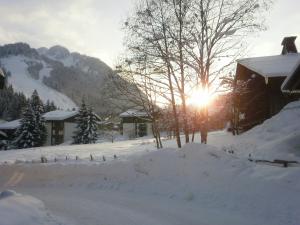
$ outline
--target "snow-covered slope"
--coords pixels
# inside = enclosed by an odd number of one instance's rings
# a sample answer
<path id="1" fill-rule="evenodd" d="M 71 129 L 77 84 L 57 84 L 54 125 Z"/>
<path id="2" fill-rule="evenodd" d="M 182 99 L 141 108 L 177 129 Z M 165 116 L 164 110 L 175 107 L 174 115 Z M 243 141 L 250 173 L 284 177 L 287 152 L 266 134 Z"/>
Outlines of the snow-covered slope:
<path id="1" fill-rule="evenodd" d="M 7 71 L 8 75 L 8 83 L 12 85 L 16 91 L 24 92 L 29 97 L 35 88 L 43 100 L 53 100 L 57 106 L 63 109 L 71 108 L 81 104 L 82 98 L 85 98 L 87 104 L 93 107 L 98 114 L 105 114 L 109 113 L 118 114 L 132 105 L 128 100 L 120 99 L 120 94 L 110 78 L 113 76 L 122 80 L 111 68 L 99 59 L 80 54 L 76 52 L 69 52 L 69 50 L 61 46 L 54 46 L 50 48 L 41 48 L 37 49 L 31 48 L 27 43 L 17 43 L 0 46 L 0 67 Z"/>
<path id="2" fill-rule="evenodd" d="M 296 101 L 288 104 L 277 114 L 260 125 L 255 127 L 241 135 L 234 138 L 229 138 L 225 137 L 224 142 L 228 142 L 223 146 L 231 147 L 243 156 L 248 157 L 250 153 L 252 157 L 258 159 L 272 160 L 277 159 L 292 160 L 296 160 L 300 161 L 300 101 Z"/>
<path id="3" fill-rule="evenodd" d="M 35 90 L 37 90 L 41 99 L 45 102 L 48 100 L 53 101 L 59 108 L 66 109 L 71 109 L 77 106 L 70 98 L 59 92 L 45 85 L 42 81 L 44 77 L 49 77 L 50 75 L 51 67 L 44 62 L 23 56 L 19 55 L 20 56 L 11 56 L 0 59 L 2 64 L 7 70 L 9 70 L 11 74 L 8 78 L 8 83 L 12 85 L 15 90 L 19 92 L 23 92 L 27 97 L 31 96 L 32 92 Z M 43 67 L 41 71 L 39 71 L 39 79 L 33 79 L 28 72 L 27 67 L 28 69 L 28 64 L 25 62 L 34 62 L 42 63 Z"/>

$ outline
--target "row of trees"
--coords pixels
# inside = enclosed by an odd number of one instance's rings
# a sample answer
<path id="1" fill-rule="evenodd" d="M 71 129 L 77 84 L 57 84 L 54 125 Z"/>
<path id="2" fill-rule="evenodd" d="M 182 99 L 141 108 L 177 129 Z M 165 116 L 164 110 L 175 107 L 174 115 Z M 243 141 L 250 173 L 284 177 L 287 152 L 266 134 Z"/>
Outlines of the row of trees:
<path id="1" fill-rule="evenodd" d="M 0 106 L 1 104 L 0 111 L 0 118 L 8 121 L 17 119 L 21 117 L 23 111 L 29 103 L 30 101 L 23 93 L 19 92 L 15 92 L 12 86 L 11 85 L 7 87 L 0 91 Z M 47 100 L 47 101 L 43 106 L 45 112 L 56 110 L 57 108 L 53 101 L 51 101 Z"/>
<path id="2" fill-rule="evenodd" d="M 204 92 L 218 92 L 220 88 L 220 78 L 228 76 L 232 65 L 245 49 L 245 39 L 254 32 L 264 29 L 262 13 L 267 10 L 271 3 L 270 0 L 143 0 L 139 0 L 135 10 L 125 23 L 124 29 L 126 36 L 125 40 L 126 54 L 121 58 L 116 71 L 131 84 L 129 88 L 114 76 L 114 80 L 123 94 L 143 108 L 149 115 L 154 125 L 154 134 L 156 134 L 157 114 L 157 105 L 170 105 L 172 110 L 173 125 L 178 147 L 181 147 L 180 130 L 180 116 L 185 137 L 185 143 L 189 142 L 190 130 L 188 124 L 187 100 L 192 91 L 200 89 Z M 201 123 L 197 122 L 200 118 L 196 115 L 194 124 L 200 124 L 194 129 L 201 130 L 201 141 L 206 143 L 208 120 L 208 107 L 202 107 L 200 113 L 201 117 Z M 133 91 L 134 87 L 138 90 Z"/>
<path id="3" fill-rule="evenodd" d="M 38 147 L 43 146 L 46 140 L 47 136 L 47 132 L 45 122 L 43 115 L 45 112 L 45 108 L 41 100 L 38 95 L 37 91 L 34 91 L 25 108 L 23 112 L 21 121 L 20 122 L 20 127 L 17 129 L 13 143 L 12 143 L 14 147 L 19 148 L 25 148 Z M 74 144 L 84 144 L 95 143 L 97 136 L 97 119 L 95 114 L 91 108 L 86 107 L 85 102 L 83 101 L 77 117 L 77 125 L 76 130 L 74 134 Z"/>

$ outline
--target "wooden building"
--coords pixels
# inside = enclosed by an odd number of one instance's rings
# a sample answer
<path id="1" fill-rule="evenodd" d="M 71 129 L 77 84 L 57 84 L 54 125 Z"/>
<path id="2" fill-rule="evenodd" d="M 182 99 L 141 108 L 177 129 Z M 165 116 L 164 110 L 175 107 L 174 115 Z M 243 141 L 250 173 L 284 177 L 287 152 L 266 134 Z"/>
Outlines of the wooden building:
<path id="1" fill-rule="evenodd" d="M 122 135 L 127 137 L 130 138 L 134 138 L 146 136 L 152 134 L 152 124 L 150 119 L 146 112 L 141 111 L 133 109 L 127 111 L 120 114 L 121 122 L 121 131 Z"/>
<path id="2" fill-rule="evenodd" d="M 240 59 L 237 62 L 237 66 L 234 84 L 233 115 L 233 131 L 237 133 L 247 130 L 269 118 L 279 112 L 286 104 L 299 98 L 299 94 L 290 95 L 284 94 L 281 87 L 288 77 L 290 77 L 289 87 L 294 85 L 294 80 L 290 74 L 299 74 L 300 56 L 294 42 L 297 37 L 286 37 L 282 42 L 282 46 L 283 46 L 281 55 Z"/>

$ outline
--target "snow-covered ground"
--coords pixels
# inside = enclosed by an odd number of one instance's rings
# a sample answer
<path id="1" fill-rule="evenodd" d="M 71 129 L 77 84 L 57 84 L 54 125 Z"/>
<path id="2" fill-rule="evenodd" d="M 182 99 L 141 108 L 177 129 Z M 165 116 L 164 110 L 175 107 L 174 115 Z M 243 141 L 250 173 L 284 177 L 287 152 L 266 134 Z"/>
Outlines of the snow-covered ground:
<path id="1" fill-rule="evenodd" d="M 54 225 L 61 224 L 62 221 L 59 221 L 59 219 L 52 216 L 50 212 L 46 210 L 44 204 L 39 200 L 30 196 L 19 194 L 11 190 L 7 190 L 0 193 L 0 213 L 1 217 L 0 224 L 7 225 L 23 225 L 27 224 Z"/>
<path id="2" fill-rule="evenodd" d="M 25 163 L 31 163 L 40 162 L 41 156 L 45 156 L 51 164 L 56 159 L 57 163 L 63 164 L 78 163 L 85 163 L 90 160 L 90 155 L 92 155 L 95 163 L 99 162 L 103 162 L 103 155 L 107 161 L 114 159 L 114 154 L 120 159 L 125 160 L 131 155 L 135 154 L 144 153 L 151 150 L 156 150 L 154 144 L 154 140 L 149 138 L 150 139 L 144 139 L 130 140 L 120 141 L 113 143 L 109 142 L 105 142 L 97 144 L 83 145 L 66 145 L 52 146 L 40 148 L 34 148 L 19 150 L 0 151 L 0 164 Z M 166 142 L 170 145 L 175 146 L 174 140 Z M 76 156 L 78 156 L 78 160 L 76 161 Z M 66 162 L 66 156 L 68 160 Z"/>
<path id="3" fill-rule="evenodd" d="M 249 153 L 254 158 L 271 160 L 277 158 L 299 160 L 299 133 L 300 101 L 288 105 L 283 111 L 263 124 L 240 136 L 234 137 L 223 131 L 209 133 L 209 146 L 196 143 L 186 145 L 181 149 L 176 149 L 174 141 L 164 141 L 165 149 L 156 150 L 151 139 L 124 141 L 113 143 L 101 143 L 93 145 L 61 146 L 22 150 L 0 151 L 0 186 L 2 190 L 12 189 L 23 195 L 13 194 L 0 199 L 0 218 L 13 218 L 5 221 L 0 220 L 0 225 L 18 224 L 12 215 L 18 215 L 26 221 L 28 215 L 34 214 L 37 222 L 27 224 L 43 224 L 40 220 L 45 220 L 44 224 L 75 224 L 144 225 L 183 225 L 219 225 L 226 224 L 265 225 L 300 224 L 300 166 L 286 167 L 255 163 L 248 161 Z M 24 162 L 38 159 L 42 154 L 53 161 L 46 164 Z M 92 163 L 88 160 L 90 153 L 96 158 Z M 66 154 L 73 160 L 64 161 Z M 23 211 L 28 208 L 28 213 L 15 214 Z M 60 158 L 58 162 L 53 162 L 54 157 Z M 81 160 L 74 160 L 77 154 Z M 12 164 L 17 158 L 19 163 Z M 234 154 L 227 153 L 234 149 Z M 112 158 L 115 153 L 118 159 Z M 104 154 L 106 161 L 101 160 Z M 21 201 L 15 198 L 20 195 Z"/>

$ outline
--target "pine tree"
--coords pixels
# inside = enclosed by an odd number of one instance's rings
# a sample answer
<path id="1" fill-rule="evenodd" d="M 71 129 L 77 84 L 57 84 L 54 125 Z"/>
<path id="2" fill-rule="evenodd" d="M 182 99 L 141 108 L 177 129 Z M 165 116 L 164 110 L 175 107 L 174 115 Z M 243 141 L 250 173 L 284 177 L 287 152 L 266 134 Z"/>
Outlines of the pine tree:
<path id="1" fill-rule="evenodd" d="M 77 125 L 74 137 L 73 138 L 74 140 L 74 144 L 87 144 L 94 143 L 97 139 L 97 118 L 91 107 L 88 109 L 84 101 L 85 100 L 82 100 L 81 109 L 80 107 L 79 114 L 76 119 L 77 121 Z"/>
<path id="2" fill-rule="evenodd" d="M 30 100 L 30 104 L 34 114 L 36 130 L 35 134 L 35 138 L 36 146 L 41 146 L 45 143 L 47 135 L 47 129 L 46 131 L 45 121 L 42 115 L 45 111 L 43 103 L 39 97 L 39 96 L 36 90 L 34 90 Z"/>
<path id="3" fill-rule="evenodd" d="M 35 122 L 35 116 L 33 111 L 30 105 L 28 104 L 27 108 L 25 109 L 23 113 L 23 117 L 20 122 L 22 124 L 21 125 L 15 134 L 16 138 L 13 143 L 17 148 L 26 148 L 35 147 L 36 145 L 36 140 L 35 142 L 36 137 Z"/>
<path id="4" fill-rule="evenodd" d="M 45 112 L 50 112 L 51 111 L 50 108 L 50 102 L 49 98 L 46 102 L 46 105 L 45 103 L 44 108 Z"/>
<path id="5" fill-rule="evenodd" d="M 97 118 L 92 108 L 89 108 L 88 113 L 88 122 L 87 133 L 88 143 L 95 143 L 97 139 Z"/>
<path id="6" fill-rule="evenodd" d="M 73 137 L 73 143 L 76 144 L 84 144 L 88 143 L 88 136 L 86 131 L 88 130 L 88 121 L 89 115 L 88 110 L 85 104 L 84 100 L 82 100 L 82 103 L 80 108 L 79 113 L 76 119 L 77 124 L 76 126 L 76 130 Z"/>
<path id="7" fill-rule="evenodd" d="M 21 121 L 21 126 L 17 131 L 15 136 L 16 136 L 14 143 L 16 147 L 21 148 L 38 147 L 43 145 L 46 140 L 47 134 L 45 123 L 45 121 L 42 115 L 44 111 L 44 107 L 42 102 L 39 97 L 37 91 L 35 90 L 32 95 L 30 100 L 28 101 L 27 106 L 23 114 Z"/>
<path id="8" fill-rule="evenodd" d="M 16 93 L 13 89 L 11 85 L 4 88 L 4 89 L 0 91 L 0 118 L 10 121 L 10 120 L 14 120 L 21 117 L 22 115 L 23 110 L 26 106 L 27 104 L 27 100 L 24 94 L 20 93 Z"/>
<path id="9" fill-rule="evenodd" d="M 52 100 L 50 103 L 50 99 L 49 101 L 48 99 L 44 107 L 45 111 L 45 112 L 49 112 L 52 111 L 57 110 L 57 108 Z"/>

